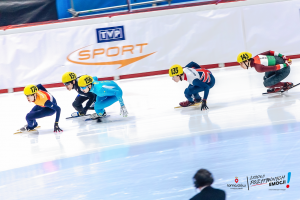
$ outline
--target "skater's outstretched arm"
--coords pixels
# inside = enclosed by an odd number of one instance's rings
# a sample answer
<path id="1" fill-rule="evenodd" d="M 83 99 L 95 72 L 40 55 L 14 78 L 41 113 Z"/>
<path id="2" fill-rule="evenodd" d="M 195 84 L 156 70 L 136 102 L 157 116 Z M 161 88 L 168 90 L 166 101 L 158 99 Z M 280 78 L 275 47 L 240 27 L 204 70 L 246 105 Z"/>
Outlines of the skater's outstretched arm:
<path id="1" fill-rule="evenodd" d="M 111 88 L 109 88 L 114 86 L 103 86 L 102 88 L 104 93 L 102 93 L 106 95 L 104 96 L 116 96 L 118 100 L 119 101 L 121 106 L 124 106 L 124 103 L 122 97 L 122 91 L 117 89 Z"/>
<path id="2" fill-rule="evenodd" d="M 59 132 L 63 131 L 62 128 L 61 130 L 58 124 L 60 116 L 61 108 L 55 104 L 54 105 L 51 101 L 47 100 L 44 106 L 52 109 L 55 110 L 56 114 L 56 119 L 54 125 L 54 132 Z"/>
<path id="3" fill-rule="evenodd" d="M 44 106 L 52 109 L 55 110 L 56 114 L 56 121 L 54 121 L 58 123 L 60 117 L 60 113 L 61 111 L 60 107 L 55 104 L 54 104 L 49 100 L 47 100 L 44 105 Z M 40 84 L 37 85 L 38 89 L 43 91 L 48 92 L 44 86 Z"/>
<path id="4" fill-rule="evenodd" d="M 40 84 L 37 85 L 38 89 L 43 91 L 48 92 L 44 86 Z"/>
<path id="5" fill-rule="evenodd" d="M 58 123 L 59 121 L 61 109 L 58 105 L 52 103 L 52 102 L 48 100 L 46 101 L 44 106 L 52 109 L 55 110 L 56 114 L 56 118 L 55 122 Z"/>
<path id="6" fill-rule="evenodd" d="M 278 52 L 274 51 L 270 51 L 272 50 L 264 52 L 260 54 L 257 55 L 264 55 L 277 56 L 283 58 L 285 60 L 287 60 L 286 56 L 285 56 L 282 54 Z"/>
<path id="7" fill-rule="evenodd" d="M 93 102 L 95 102 L 96 98 L 96 95 L 93 93 L 89 92 L 84 94 L 86 95 L 84 96 L 88 97 L 88 102 L 87 102 L 85 107 L 84 108 L 85 113 L 90 107 Z"/>
<path id="8" fill-rule="evenodd" d="M 120 110 L 120 115 L 124 116 L 122 117 L 127 117 L 128 113 L 128 112 L 124 104 L 122 97 L 122 91 L 119 89 L 114 89 L 114 86 L 105 86 L 105 84 L 102 88 L 105 95 L 108 96 L 116 96 L 119 102 L 121 107 Z"/>
<path id="9" fill-rule="evenodd" d="M 191 62 L 184 67 L 190 68 L 199 69 L 202 68 L 196 63 L 192 61 L 193 62 Z"/>

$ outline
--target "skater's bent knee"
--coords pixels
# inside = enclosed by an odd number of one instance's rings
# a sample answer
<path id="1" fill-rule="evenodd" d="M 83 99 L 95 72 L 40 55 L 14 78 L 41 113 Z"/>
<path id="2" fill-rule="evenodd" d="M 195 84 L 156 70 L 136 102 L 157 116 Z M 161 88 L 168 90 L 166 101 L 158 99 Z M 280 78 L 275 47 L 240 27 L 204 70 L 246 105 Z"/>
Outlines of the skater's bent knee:
<path id="1" fill-rule="evenodd" d="M 191 93 L 189 89 L 190 88 L 186 88 L 184 92 L 186 94 L 190 94 Z"/>
<path id="2" fill-rule="evenodd" d="M 26 120 L 32 120 L 33 118 L 32 114 L 30 113 L 29 112 L 26 116 Z"/>
<path id="3" fill-rule="evenodd" d="M 78 106 L 78 104 L 75 100 L 72 104 L 72 106 L 76 109 Z"/>

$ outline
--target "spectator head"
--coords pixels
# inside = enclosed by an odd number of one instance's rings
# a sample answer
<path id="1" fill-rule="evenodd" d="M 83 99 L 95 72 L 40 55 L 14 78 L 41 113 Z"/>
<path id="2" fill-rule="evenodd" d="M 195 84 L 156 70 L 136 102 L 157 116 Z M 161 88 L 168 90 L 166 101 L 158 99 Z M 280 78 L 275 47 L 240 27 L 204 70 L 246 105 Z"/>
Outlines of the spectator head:
<path id="1" fill-rule="evenodd" d="M 214 180 L 211 173 L 207 170 L 205 169 L 201 169 L 197 171 L 193 178 L 195 187 L 197 188 L 201 188 L 205 186 L 208 186 L 212 184 Z"/>

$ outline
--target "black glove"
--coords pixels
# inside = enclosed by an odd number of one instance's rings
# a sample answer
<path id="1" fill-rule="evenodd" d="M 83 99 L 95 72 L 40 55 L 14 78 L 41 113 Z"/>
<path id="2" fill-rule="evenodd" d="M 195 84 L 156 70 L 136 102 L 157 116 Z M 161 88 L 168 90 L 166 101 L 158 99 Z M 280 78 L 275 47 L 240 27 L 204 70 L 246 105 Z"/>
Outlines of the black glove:
<path id="1" fill-rule="evenodd" d="M 204 99 L 202 100 L 201 111 L 203 110 L 207 110 L 210 108 L 207 107 L 206 100 Z"/>
<path id="2" fill-rule="evenodd" d="M 62 132 L 64 131 L 60 129 L 58 125 L 58 122 L 55 122 L 54 127 L 54 132 Z"/>

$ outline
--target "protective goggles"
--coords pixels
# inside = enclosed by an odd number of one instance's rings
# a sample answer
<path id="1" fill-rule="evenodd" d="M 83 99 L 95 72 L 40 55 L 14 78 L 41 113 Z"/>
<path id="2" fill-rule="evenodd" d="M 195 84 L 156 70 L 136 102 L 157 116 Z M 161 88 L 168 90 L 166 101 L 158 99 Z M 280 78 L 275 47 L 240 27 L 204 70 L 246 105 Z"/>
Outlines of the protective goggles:
<path id="1" fill-rule="evenodd" d="M 73 82 L 71 82 L 64 83 L 65 86 L 67 86 L 71 84 Z"/>
<path id="2" fill-rule="evenodd" d="M 26 97 L 29 97 L 35 95 L 33 94 L 29 95 L 26 95 Z"/>
<path id="3" fill-rule="evenodd" d="M 87 86 L 83 87 L 80 87 L 80 88 L 82 91 L 86 89 L 87 88 L 89 87 Z"/>

